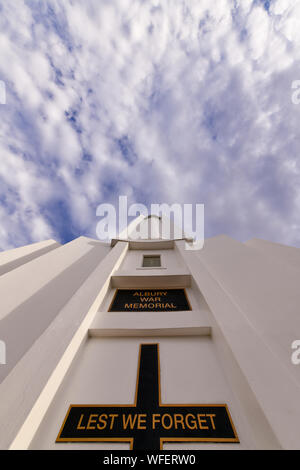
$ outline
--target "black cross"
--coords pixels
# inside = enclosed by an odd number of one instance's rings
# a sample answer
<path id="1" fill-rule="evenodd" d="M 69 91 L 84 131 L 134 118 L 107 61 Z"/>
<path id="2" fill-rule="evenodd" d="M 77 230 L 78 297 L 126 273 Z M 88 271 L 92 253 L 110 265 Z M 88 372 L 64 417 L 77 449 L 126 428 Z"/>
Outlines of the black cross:
<path id="1" fill-rule="evenodd" d="M 132 450 L 155 450 L 162 449 L 163 442 L 185 441 L 212 442 L 239 442 L 226 405 L 182 405 L 173 404 L 167 405 L 161 404 L 160 393 L 159 355 L 158 344 L 142 344 L 140 348 L 140 358 L 136 389 L 135 403 L 131 405 L 71 405 L 56 441 L 57 442 L 99 442 L 103 441 L 116 442 L 130 442 Z"/>

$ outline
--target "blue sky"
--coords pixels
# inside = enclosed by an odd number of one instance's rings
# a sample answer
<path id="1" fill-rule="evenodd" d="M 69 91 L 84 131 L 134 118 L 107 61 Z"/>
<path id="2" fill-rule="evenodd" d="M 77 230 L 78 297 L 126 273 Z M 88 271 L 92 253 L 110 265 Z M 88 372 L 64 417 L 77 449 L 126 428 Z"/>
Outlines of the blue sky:
<path id="1" fill-rule="evenodd" d="M 300 106 L 292 103 L 292 81 L 300 79 L 300 4 L 294 0 L 255 1 L 251 0 L 173 0 L 161 2 L 154 0 L 71 0 L 57 1 L 0 1 L 0 78 L 6 85 L 7 103 L 0 105 L 0 249 L 7 249 L 50 238 L 64 243 L 80 235 L 96 236 L 96 207 L 103 202 L 116 203 L 119 195 L 127 195 L 130 203 L 205 203 L 205 233 L 207 237 L 225 233 L 241 241 L 257 237 L 300 247 L 300 162 Z"/>

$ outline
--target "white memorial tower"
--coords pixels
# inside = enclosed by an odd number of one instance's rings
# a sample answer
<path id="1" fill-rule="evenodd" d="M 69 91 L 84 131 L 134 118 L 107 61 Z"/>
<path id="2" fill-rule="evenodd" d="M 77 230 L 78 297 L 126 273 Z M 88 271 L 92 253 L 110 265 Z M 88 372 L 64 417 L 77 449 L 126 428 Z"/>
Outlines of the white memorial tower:
<path id="1" fill-rule="evenodd" d="M 5 360 L 0 361 L 0 449 L 164 449 L 300 449 L 300 365 L 292 361 L 293 345 L 300 337 L 300 249 L 255 239 L 242 243 L 223 235 L 205 240 L 203 250 L 186 250 L 186 239 L 160 238 L 162 220 L 157 215 L 135 220 L 134 231 L 141 230 L 143 224 L 152 224 L 152 235 L 146 239 L 121 236 L 108 244 L 82 236 L 62 246 L 51 240 L 0 253 L 0 339 Z"/>

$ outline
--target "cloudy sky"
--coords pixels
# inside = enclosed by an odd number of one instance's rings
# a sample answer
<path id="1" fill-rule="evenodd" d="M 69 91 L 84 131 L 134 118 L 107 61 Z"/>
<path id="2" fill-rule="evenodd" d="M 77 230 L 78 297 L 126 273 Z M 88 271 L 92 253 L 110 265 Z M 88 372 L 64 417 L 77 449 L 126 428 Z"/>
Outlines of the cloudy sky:
<path id="1" fill-rule="evenodd" d="M 7 249 L 50 238 L 64 243 L 80 235 L 96 236 L 96 207 L 103 202 L 117 203 L 118 195 L 127 195 L 130 203 L 205 203 L 205 237 L 225 233 L 241 241 L 257 237 L 300 247 L 300 105 L 293 97 L 292 83 L 300 79 L 300 0 L 163 0 L 47 0 L 0 0 L 0 78 L 6 89 L 6 104 L 0 104 L 0 249 Z"/>

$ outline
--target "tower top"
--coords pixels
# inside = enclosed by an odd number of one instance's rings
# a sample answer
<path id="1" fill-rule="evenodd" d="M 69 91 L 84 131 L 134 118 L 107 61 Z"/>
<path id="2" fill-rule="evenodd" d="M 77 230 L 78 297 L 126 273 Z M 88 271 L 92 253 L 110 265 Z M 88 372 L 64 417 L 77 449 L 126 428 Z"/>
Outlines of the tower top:
<path id="1" fill-rule="evenodd" d="M 120 232 L 118 237 L 112 240 L 112 245 L 114 245 L 117 241 L 142 242 L 166 241 L 183 240 L 191 241 L 191 238 L 186 236 L 181 227 L 177 226 L 172 219 L 164 215 L 151 214 L 146 216 L 142 215 L 139 216 L 130 223 L 126 229 Z"/>

